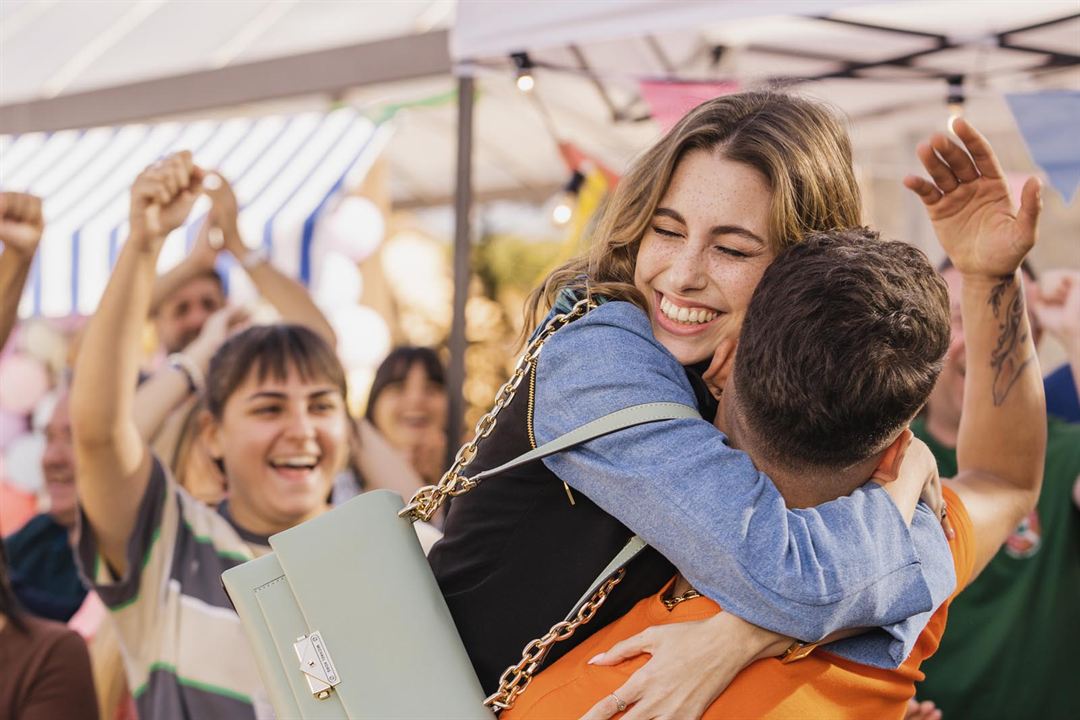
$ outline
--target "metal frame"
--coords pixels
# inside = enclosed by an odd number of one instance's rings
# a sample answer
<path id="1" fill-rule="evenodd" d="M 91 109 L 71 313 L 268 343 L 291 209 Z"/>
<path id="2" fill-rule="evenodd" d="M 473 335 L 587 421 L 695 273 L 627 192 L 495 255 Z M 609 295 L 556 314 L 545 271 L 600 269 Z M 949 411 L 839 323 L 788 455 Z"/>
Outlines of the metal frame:
<path id="1" fill-rule="evenodd" d="M 62 95 L 56 98 L 26 101 L 0 106 L 0 133 L 18 133 L 121 124 L 174 115 L 220 109 L 249 103 L 324 93 L 335 97 L 354 87 L 451 74 L 453 67 L 448 48 L 448 31 L 440 30 L 426 33 L 371 42 L 142 81 L 125 85 Z"/>

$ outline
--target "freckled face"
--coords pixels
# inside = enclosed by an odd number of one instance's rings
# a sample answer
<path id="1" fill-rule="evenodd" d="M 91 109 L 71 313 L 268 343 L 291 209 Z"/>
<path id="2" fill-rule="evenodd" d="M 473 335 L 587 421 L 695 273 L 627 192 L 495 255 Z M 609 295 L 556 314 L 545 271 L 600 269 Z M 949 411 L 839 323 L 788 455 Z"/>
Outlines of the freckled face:
<path id="1" fill-rule="evenodd" d="M 772 193 L 765 178 L 755 168 L 721 157 L 717 152 L 700 150 L 683 156 L 639 246 L 633 284 L 645 295 L 654 335 L 684 366 L 709 359 L 721 341 L 738 334 L 755 287 L 774 255 L 766 243 Z"/>

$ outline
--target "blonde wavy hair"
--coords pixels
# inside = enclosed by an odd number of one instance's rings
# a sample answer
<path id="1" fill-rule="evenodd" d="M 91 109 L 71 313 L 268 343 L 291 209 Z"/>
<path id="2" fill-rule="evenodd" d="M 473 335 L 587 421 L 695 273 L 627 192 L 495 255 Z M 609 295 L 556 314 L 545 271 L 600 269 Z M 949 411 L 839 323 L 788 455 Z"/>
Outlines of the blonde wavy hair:
<path id="1" fill-rule="evenodd" d="M 681 119 L 668 133 L 637 159 L 622 178 L 597 223 L 592 251 L 555 269 L 525 302 L 525 332 L 530 332 L 553 303 L 562 288 L 569 287 L 646 307 L 644 299 L 633 283 L 638 248 L 679 162 L 688 152 L 700 150 L 719 153 L 721 157 L 750 166 L 762 174 L 773 191 L 768 242 L 774 253 L 800 241 L 809 232 L 861 226 L 861 200 L 852 165 L 851 147 L 845 124 L 831 108 L 812 100 L 775 91 L 755 91 L 729 95 L 704 102 Z"/>

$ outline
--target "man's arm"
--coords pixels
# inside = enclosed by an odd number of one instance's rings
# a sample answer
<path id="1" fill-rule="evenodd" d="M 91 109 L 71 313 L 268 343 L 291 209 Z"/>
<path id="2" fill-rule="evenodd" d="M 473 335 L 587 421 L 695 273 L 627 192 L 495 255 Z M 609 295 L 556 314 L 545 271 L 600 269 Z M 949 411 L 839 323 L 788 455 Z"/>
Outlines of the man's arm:
<path id="1" fill-rule="evenodd" d="M 1035 507 L 1041 485 L 1046 441 L 1045 405 L 1042 382 L 1024 301 L 1020 263 L 1035 243 L 1041 202 L 1039 182 L 1032 177 L 1024 186 L 1019 211 L 1014 212 L 1004 174 L 988 141 L 968 123 L 959 119 L 954 126 L 968 153 L 940 134 L 919 147 L 919 156 L 935 183 L 911 177 L 904 182 L 922 198 L 940 241 L 963 279 L 962 314 L 966 348 L 966 369 L 964 399 L 957 447 L 958 475 L 951 484 L 970 514 L 976 543 L 974 577 L 994 555 L 1019 521 Z"/>
<path id="2" fill-rule="evenodd" d="M 241 237 L 238 224 L 238 203 L 230 186 L 221 176 L 215 176 L 215 182 L 206 191 L 213 203 L 207 222 L 222 232 L 224 247 L 240 262 L 261 296 L 271 303 L 281 316 L 283 322 L 305 326 L 317 333 L 332 347 L 336 347 L 336 336 L 328 321 L 315 304 L 310 293 L 299 283 L 276 269 L 266 258 L 247 248 Z"/>
<path id="3" fill-rule="evenodd" d="M 87 326 L 76 365 L 71 394 L 72 429 L 78 468 L 76 479 L 80 502 L 101 553 L 116 574 L 123 576 L 127 570 L 126 549 L 150 475 L 151 465 L 148 447 L 139 434 L 133 411 L 142 329 L 149 308 L 157 261 L 165 236 L 185 219 L 200 189 L 202 171 L 193 164 L 189 152 L 175 154 L 143 171 L 132 186 L 130 235 L 121 252 L 98 309 Z"/>
<path id="4" fill-rule="evenodd" d="M 181 353 L 191 367 L 164 365 L 138 386 L 134 403 L 134 417 L 141 437 L 148 443 L 154 442 L 166 421 L 174 411 L 192 396 L 191 383 L 196 383 L 195 392 L 202 392 L 211 358 L 230 335 L 247 323 L 249 315 L 242 306 L 227 306 L 216 312 L 207 319 L 198 337 Z"/>
<path id="5" fill-rule="evenodd" d="M 33 195 L 10 192 L 0 192 L 0 239 L 5 249 L 0 256 L 0 349 L 4 346 L 17 320 L 18 306 L 44 227 L 41 200 Z"/>
<path id="6" fill-rule="evenodd" d="M 205 222 L 199 231 L 189 254 L 177 265 L 157 278 L 154 284 L 149 313 L 154 315 L 166 299 L 194 278 L 213 270 L 221 248 L 213 246 L 210 239 L 210 222 Z"/>

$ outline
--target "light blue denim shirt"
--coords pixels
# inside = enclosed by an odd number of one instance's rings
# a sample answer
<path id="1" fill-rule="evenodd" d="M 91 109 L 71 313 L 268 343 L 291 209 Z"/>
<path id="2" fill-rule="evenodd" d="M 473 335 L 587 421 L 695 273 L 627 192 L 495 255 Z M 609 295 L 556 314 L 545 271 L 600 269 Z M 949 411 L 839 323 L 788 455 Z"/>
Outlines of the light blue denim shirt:
<path id="1" fill-rule="evenodd" d="M 669 559 L 698 590 L 734 614 L 760 626 L 810 642 L 841 628 L 862 627 L 881 628 L 828 646 L 828 650 L 865 664 L 893 669 L 907 657 L 931 614 L 953 591 L 956 581 L 952 557 L 942 529 L 929 509 L 920 505 L 910 530 L 887 493 L 871 481 L 849 495 L 813 508 L 789 510 L 770 479 L 756 469 L 747 454 L 729 447 L 726 436 L 702 419 L 676 419 L 630 428 L 544 459 L 548 469 L 637 533 Z M 538 361 L 534 426 L 537 444 L 547 442 L 589 421 L 633 404 L 665 401 L 696 405 L 692 387 L 681 364 L 654 337 L 647 317 L 636 305 L 609 301 L 556 332 L 545 344 Z"/>

